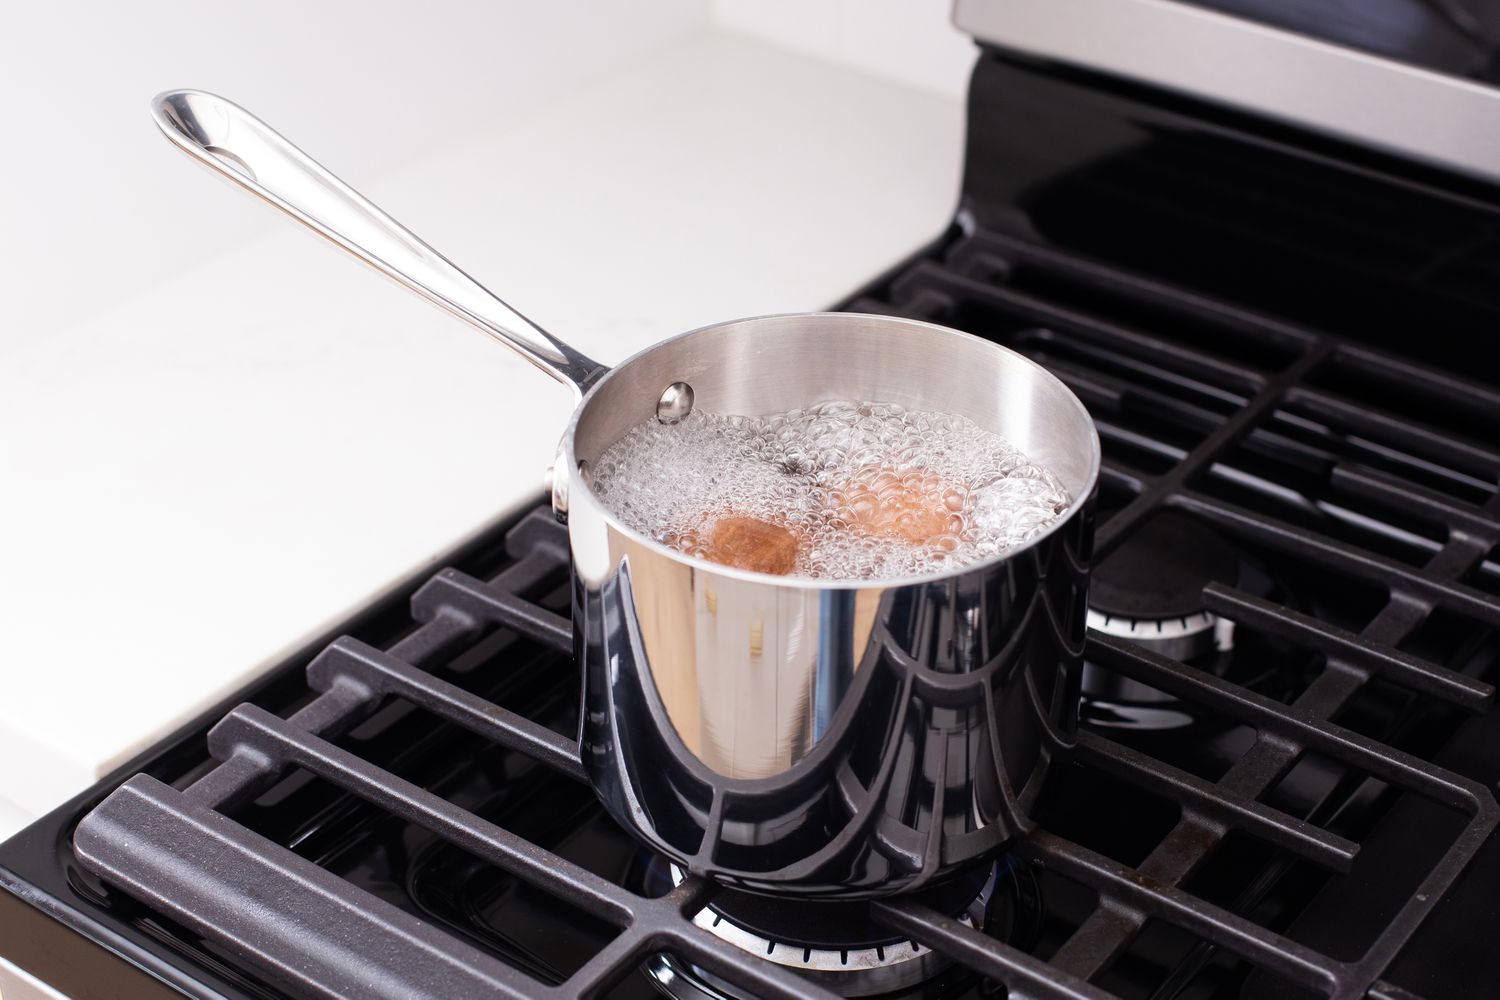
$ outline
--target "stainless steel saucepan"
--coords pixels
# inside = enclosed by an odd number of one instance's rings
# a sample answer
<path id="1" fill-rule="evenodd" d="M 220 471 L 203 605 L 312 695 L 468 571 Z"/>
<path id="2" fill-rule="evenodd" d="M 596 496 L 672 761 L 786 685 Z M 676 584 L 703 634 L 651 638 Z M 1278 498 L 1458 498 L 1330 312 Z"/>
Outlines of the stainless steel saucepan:
<path id="1" fill-rule="evenodd" d="M 211 93 L 176 90 L 154 101 L 155 120 L 176 145 L 367 263 L 507 345 L 573 390 L 579 400 L 553 468 L 553 507 L 567 523 L 573 559 L 575 646 L 583 670 L 581 756 L 607 811 L 643 842 L 687 869 L 749 890 L 829 898 L 883 895 L 940 881 L 993 854 L 1024 828 L 1050 758 L 1070 744 L 1075 723 L 1099 451 L 1097 432 L 1080 402 L 1059 380 L 1017 353 L 955 330 L 905 319 L 834 313 L 779 315 L 719 323 L 665 340 L 608 370 L 526 319 L 245 110 Z M 839 582 L 763 575 L 695 559 L 622 525 L 591 491 L 587 469 L 605 449 L 640 421 L 679 419 L 692 408 L 759 416 L 837 399 L 878 401 L 961 414 L 1002 435 L 1059 477 L 1074 500 L 1063 515 L 1030 543 L 954 572 L 910 579 Z"/>

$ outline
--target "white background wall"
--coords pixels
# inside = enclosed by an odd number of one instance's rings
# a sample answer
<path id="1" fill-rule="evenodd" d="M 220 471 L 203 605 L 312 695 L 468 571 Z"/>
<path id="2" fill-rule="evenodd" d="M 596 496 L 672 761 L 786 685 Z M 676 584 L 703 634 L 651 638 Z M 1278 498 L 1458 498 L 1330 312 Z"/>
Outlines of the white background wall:
<path id="1" fill-rule="evenodd" d="M 651 0 L 627 4 L 588 0 L 548 3 L 366 0 L 173 3 L 16 4 L 7 10 L 5 36 L 0 41 L 0 86 L 7 95 L 0 208 L 0 289 L 0 350 L 56 329 L 267 228 L 274 221 L 248 199 L 227 199 L 210 187 L 185 185 L 145 116 L 145 102 L 156 91 L 188 85 L 231 95 L 311 146 L 336 170 L 378 176 L 430 143 L 499 115 L 524 116 L 530 106 L 577 90 L 708 22 L 950 96 L 962 93 L 975 54 L 971 42 L 951 27 L 947 0 Z M 344 105 L 332 126 L 322 114 L 317 136 L 298 128 L 306 105 Z M 527 103 L 497 102 L 515 90 L 525 80 Z M 204 24 L 213 25 L 214 44 L 202 41 Z"/>
<path id="2" fill-rule="evenodd" d="M 597 0 L 478 3 L 467 0 L 283 0 L 179 2 L 8 4 L 0 40 L 0 93 L 7 95 L 0 142 L 0 289 L 0 353 L 111 304 L 279 223 L 265 208 L 207 185 L 183 183 L 181 164 L 146 117 L 149 98 L 166 88 L 195 87 L 227 95 L 275 124 L 340 174 L 377 178 L 459 131 L 482 129 L 495 115 L 523 119 L 534 108 L 575 92 L 704 25 L 709 14 L 704 0 L 657 0 L 628 4 Z M 385 109 L 383 128 L 370 130 L 368 108 Z M 329 105 L 350 107 L 347 120 L 325 114 Z"/>
<path id="3" fill-rule="evenodd" d="M 577 90 L 708 23 L 950 96 L 961 94 L 975 53 L 971 42 L 951 26 L 947 0 L 650 0 L 628 4 L 597 0 L 562 3 L 365 0 L 174 3 L 12 4 L 0 44 L 0 90 L 7 95 L 0 196 L 0 289 L 0 351 L 49 333 L 274 225 L 262 207 L 197 184 L 185 184 L 144 114 L 149 96 L 170 87 L 199 87 L 229 95 L 312 147 L 335 171 L 377 178 L 429 144 L 498 116 L 525 117 L 529 107 Z M 335 120 L 302 112 L 308 105 L 345 108 Z M 508 100 L 523 80 L 526 102 Z M 298 128 L 303 120 L 318 120 L 318 133 Z M 205 23 L 216 41 L 204 43 Z"/>
<path id="4" fill-rule="evenodd" d="M 53 332 L 273 226 L 276 221 L 250 200 L 226 198 L 211 186 L 183 184 L 178 164 L 146 118 L 147 100 L 162 89 L 189 86 L 218 91 L 246 105 L 310 148 L 337 173 L 375 178 L 409 161 L 424 148 L 501 116 L 523 118 L 535 107 L 588 86 L 695 31 L 716 25 L 945 95 L 961 95 L 975 49 L 951 27 L 948 0 L 649 0 L 628 4 L 583 0 L 568 3 L 359 0 L 170 3 L 150 0 L 136 3 L 15 4 L 8 8 L 0 50 L 0 89 L 8 98 L 0 144 L 0 352 Z M 345 123 L 302 109 L 342 104 L 352 109 Z M 385 108 L 385 128 L 371 131 L 364 108 Z"/>
<path id="5" fill-rule="evenodd" d="M 712 15 L 718 24 L 852 67 L 952 97 L 962 97 L 975 56 L 973 41 L 952 27 L 949 0 L 712 0 Z"/>

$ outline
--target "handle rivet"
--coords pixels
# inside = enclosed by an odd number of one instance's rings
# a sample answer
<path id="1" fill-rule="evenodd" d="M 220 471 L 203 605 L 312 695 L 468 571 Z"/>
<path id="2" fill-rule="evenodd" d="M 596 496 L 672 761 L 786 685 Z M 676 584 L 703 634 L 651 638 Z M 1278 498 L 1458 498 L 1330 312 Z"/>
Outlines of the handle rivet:
<path id="1" fill-rule="evenodd" d="M 669 425 L 678 423 L 684 419 L 692 412 L 694 404 L 694 391 L 688 383 L 678 381 L 671 384 L 663 392 L 659 399 L 656 410 L 657 419 L 662 423 Z"/>

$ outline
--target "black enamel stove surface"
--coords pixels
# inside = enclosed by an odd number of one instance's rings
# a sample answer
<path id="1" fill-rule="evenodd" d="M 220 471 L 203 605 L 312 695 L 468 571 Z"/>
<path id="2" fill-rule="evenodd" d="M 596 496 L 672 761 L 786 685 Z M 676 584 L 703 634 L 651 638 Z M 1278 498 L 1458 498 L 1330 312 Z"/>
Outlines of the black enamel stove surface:
<path id="1" fill-rule="evenodd" d="M 829 996 L 795 967 L 811 950 L 935 953 L 932 977 L 903 995 L 958 997 L 1484 997 L 1498 991 L 1500 718 L 1491 688 L 1500 660 L 1500 393 L 1462 354 L 1500 321 L 1500 244 L 1492 194 L 1343 149 L 1222 118 L 1177 102 L 986 56 L 974 74 L 964 204 L 950 233 L 863 291 L 848 307 L 950 323 L 1025 353 L 1064 378 L 1098 420 L 1105 456 L 1096 564 L 1177 565 L 1157 604 L 1114 609 L 1147 622 L 1205 612 L 1230 625 L 1232 640 L 1180 661 L 1124 637 L 1092 633 L 1088 656 L 1098 686 L 1086 696 L 1076 750 L 1048 779 L 1035 831 L 1016 846 L 980 912 L 954 898 L 889 899 L 842 913 L 832 941 L 811 940 L 832 917 L 780 917 L 689 877 L 680 884 L 606 819 L 580 776 L 564 531 L 540 509 L 454 553 L 448 568 L 385 601 L 84 795 L 0 847 L 0 954 L 76 996 L 657 996 L 648 968 L 663 956 L 722 996 Z M 81 867 L 71 839 L 80 819 L 138 770 L 89 827 L 84 848 L 114 874 L 107 883 Z M 770 947 L 760 954 L 713 933 L 714 918 L 740 916 Z M 1213 550 L 1186 558 L 1159 548 L 1187 533 Z M 1139 725 L 1142 704 L 1169 712 L 1172 725 Z M 1187 519 L 1192 531 L 1160 531 L 1161 518 Z M 1128 580 L 1113 579 L 1111 598 L 1130 602 Z"/>

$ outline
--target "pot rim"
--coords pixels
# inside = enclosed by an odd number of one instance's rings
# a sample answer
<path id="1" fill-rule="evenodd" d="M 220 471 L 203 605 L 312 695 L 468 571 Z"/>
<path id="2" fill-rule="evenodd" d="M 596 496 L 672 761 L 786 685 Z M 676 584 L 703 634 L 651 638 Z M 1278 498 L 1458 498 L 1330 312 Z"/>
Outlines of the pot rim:
<path id="1" fill-rule="evenodd" d="M 1095 497 L 1102 464 L 1102 448 L 1096 424 L 1079 397 L 1053 373 L 1019 352 L 964 331 L 926 321 L 864 313 L 829 311 L 813 311 L 768 314 L 716 322 L 681 333 L 635 352 L 594 381 L 575 408 L 563 435 L 563 457 L 567 466 L 553 474 L 568 476 L 570 540 L 573 528 L 572 522 L 581 494 L 600 513 L 609 527 L 639 544 L 693 570 L 751 583 L 801 590 L 880 590 L 925 584 L 953 578 L 1001 564 L 1039 545 L 1074 519 Z M 671 343 L 733 325 L 763 320 L 828 318 L 837 317 L 925 328 L 945 335 L 968 339 L 1001 356 L 1030 367 L 1043 381 L 1053 384 L 1078 411 L 1092 432 L 1088 435 L 1089 465 L 1083 488 L 1074 494 L 1067 508 L 1047 527 L 1027 541 L 948 571 L 903 577 L 851 580 L 836 580 L 796 576 L 783 576 L 744 570 L 682 553 L 621 522 L 592 490 L 592 486 L 575 473 L 578 461 L 574 448 L 577 425 L 599 389 L 634 362 Z"/>

